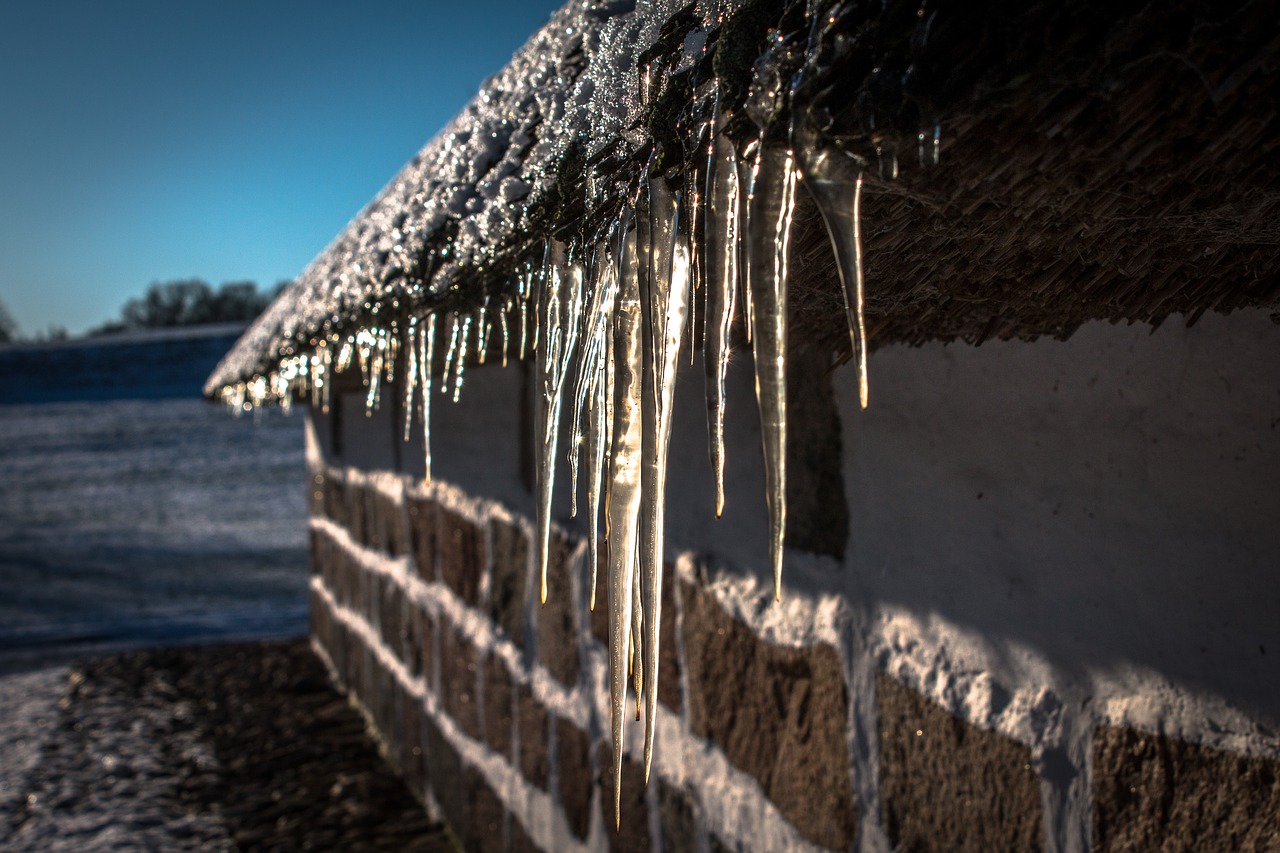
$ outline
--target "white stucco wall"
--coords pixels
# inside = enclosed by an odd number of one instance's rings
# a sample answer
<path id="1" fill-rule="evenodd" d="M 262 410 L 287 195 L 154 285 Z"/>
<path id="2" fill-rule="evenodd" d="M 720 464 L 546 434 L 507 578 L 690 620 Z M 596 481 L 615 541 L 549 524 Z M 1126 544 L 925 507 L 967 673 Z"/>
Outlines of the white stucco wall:
<path id="1" fill-rule="evenodd" d="M 975 725 L 1003 732 L 1030 746 L 1042 778 L 1048 849 L 1082 850 L 1088 847 L 1089 738 L 1101 724 L 1121 724 L 1255 755 L 1280 756 L 1280 330 L 1262 311 L 1206 316 L 1191 329 L 1174 320 L 1157 329 L 1092 323 L 1068 340 L 885 348 L 873 354 L 871 409 L 858 412 L 852 368 L 840 367 L 831 377 L 842 424 L 842 464 L 851 530 L 843 561 L 788 551 L 783 605 L 772 605 L 759 437 L 749 356 L 736 357 L 730 377 L 728 502 L 724 519 L 714 519 L 701 364 L 683 370 L 670 461 L 667 543 L 670 558 L 692 550 L 724 559 L 724 588 L 743 619 L 781 642 L 801 642 L 813 629 L 806 614 L 839 612 L 835 629 L 851 686 L 851 740 L 858 814 L 877 815 L 874 673 L 885 671 Z M 432 431 L 436 475 L 467 490 L 531 515 L 533 502 L 520 477 L 521 397 L 527 390 L 519 367 L 470 369 L 460 404 L 436 400 Z M 348 417 L 347 447 L 385 440 L 389 419 Z M 873 817 L 859 821 L 862 849 L 888 849 Z M 567 467 L 560 467 L 557 516 L 569 529 L 583 529 L 568 518 Z M 402 457 L 412 472 L 416 450 L 404 447 Z"/>

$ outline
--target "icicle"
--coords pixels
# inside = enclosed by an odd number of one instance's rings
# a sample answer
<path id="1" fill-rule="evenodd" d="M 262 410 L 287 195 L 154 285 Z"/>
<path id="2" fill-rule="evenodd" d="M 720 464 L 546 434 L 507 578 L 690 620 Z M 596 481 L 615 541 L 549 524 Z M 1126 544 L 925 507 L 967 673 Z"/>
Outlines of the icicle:
<path id="1" fill-rule="evenodd" d="M 708 168 L 712 182 L 706 228 L 708 271 L 706 321 L 704 337 L 704 367 L 706 378 L 710 455 L 715 478 L 717 518 L 722 515 L 724 506 L 724 422 L 726 403 L 725 381 L 730 350 L 730 337 L 738 286 L 738 252 L 740 213 L 738 172 L 732 143 L 726 138 L 718 137 L 713 140 L 713 162 Z"/>
<path id="2" fill-rule="evenodd" d="M 454 359 L 457 355 L 459 336 L 461 324 L 456 313 L 448 314 L 450 326 L 449 333 L 449 343 L 447 348 L 442 372 L 441 393 L 448 395 L 449 380 L 452 372 Z"/>
<path id="3" fill-rule="evenodd" d="M 864 304 L 864 286 L 860 212 L 863 178 L 863 165 L 861 161 L 831 146 L 821 145 L 815 134 L 797 125 L 793 134 L 804 183 L 820 212 L 836 257 L 839 276 L 843 288 L 848 326 L 857 370 L 860 405 L 865 409 L 868 404 L 869 392 Z"/>
<path id="4" fill-rule="evenodd" d="M 609 654 L 610 701 L 615 803 L 615 828 L 620 827 L 620 804 L 623 738 L 634 577 L 637 555 L 639 513 L 641 496 L 642 406 L 641 336 L 642 327 L 635 231 L 627 235 L 614 328 L 614 411 L 610 485 L 607 503 Z"/>
<path id="5" fill-rule="evenodd" d="M 526 356 L 528 332 L 528 305 L 530 297 L 531 277 L 531 269 L 527 269 L 520 279 L 518 296 L 517 300 L 519 304 L 520 318 L 519 351 L 519 359 L 524 360 Z"/>
<path id="6" fill-rule="evenodd" d="M 590 386 L 590 396 L 584 414 L 587 421 L 587 450 L 588 544 L 592 568 L 590 607 L 595 608 L 599 551 L 599 512 L 605 466 L 612 437 L 614 376 L 612 336 L 612 320 L 619 287 L 627 227 L 632 217 L 630 209 L 624 209 L 613 227 L 610 243 L 603 245 L 597 253 L 597 266 L 591 304 L 587 313 L 587 329 L 578 377 L 579 387 Z"/>
<path id="7" fill-rule="evenodd" d="M 476 349 L 476 357 L 479 364 L 485 365 L 489 341 L 490 325 L 488 309 L 489 298 L 486 294 L 482 307 L 476 310 L 474 320 L 477 332 Z"/>
<path id="8" fill-rule="evenodd" d="M 421 383 L 421 417 L 423 428 L 424 482 L 431 482 L 430 416 L 431 408 L 431 392 L 434 354 L 434 342 L 437 316 L 433 313 L 426 317 L 426 330 L 419 337 L 419 356 Z"/>
<path id="9" fill-rule="evenodd" d="M 417 382 L 418 361 L 416 341 L 417 335 L 417 323 L 416 318 L 411 320 L 407 330 L 407 371 L 405 376 L 403 398 L 403 411 L 404 417 L 402 442 L 408 442 L 410 438 L 414 412 L 414 395 Z"/>
<path id="10" fill-rule="evenodd" d="M 635 721 L 640 722 L 644 693 L 644 650 L 645 645 L 644 634 L 644 618 L 646 609 L 639 568 L 633 572 L 633 600 L 631 634 L 631 652 L 630 667 L 633 691 L 635 696 Z"/>
<path id="11" fill-rule="evenodd" d="M 749 233 L 752 227 L 752 200 L 756 192 L 756 185 L 761 168 L 764 149 L 762 140 L 754 140 L 745 147 L 744 156 L 737 161 L 739 194 L 739 213 L 738 236 L 743 249 L 739 254 L 740 276 L 746 292 L 744 319 L 744 332 L 748 343 L 753 341 L 755 321 L 755 300 L 749 295 L 753 277 L 753 265 L 755 261 L 750 251 L 745 248 L 749 240 Z"/>
<path id="12" fill-rule="evenodd" d="M 472 322 L 472 318 L 468 316 L 462 319 L 459 335 L 455 365 L 455 370 L 452 388 L 452 400 L 455 404 L 459 401 L 463 383 L 464 374 L 467 358 L 467 350 Z"/>
<path id="13" fill-rule="evenodd" d="M 750 204 L 747 243 L 751 271 L 750 291 L 755 323 L 753 348 L 765 463 L 766 495 L 770 518 L 770 545 L 776 597 L 780 600 L 782 563 L 786 513 L 785 493 L 786 479 L 786 366 L 788 310 L 787 297 L 788 253 L 797 174 L 792 151 L 770 148 L 762 153 Z"/>
<path id="14" fill-rule="evenodd" d="M 565 382 L 574 355 L 583 288 L 583 271 L 579 265 L 567 263 L 565 246 L 557 241 L 549 254 L 547 276 L 539 306 L 538 325 L 544 328 L 542 345 L 537 351 L 540 427 L 540 441 L 536 443 L 538 551 L 540 572 L 540 600 L 545 603 L 547 595 L 547 574 L 550 538 L 550 520 L 560 420 Z"/>
<path id="15" fill-rule="evenodd" d="M 648 241 L 649 277 L 641 279 L 644 320 L 644 452 L 640 568 L 644 622 L 643 648 L 646 720 L 645 735 L 645 770 L 648 777 L 655 731 L 657 669 L 664 557 L 664 539 L 666 467 L 678 355 L 687 316 L 690 282 L 688 245 L 679 223 L 680 197 L 669 189 L 662 177 L 650 183 Z"/>
<path id="16" fill-rule="evenodd" d="M 510 339 L 508 323 L 508 313 L 512 305 L 508 301 L 499 312 L 502 340 L 502 345 L 501 349 L 502 357 L 502 367 L 506 368 L 508 364 L 508 356 L 510 343 Z"/>
<path id="17" fill-rule="evenodd" d="M 611 342 L 610 325 L 618 290 L 618 261 L 608 241 L 603 241 L 596 247 L 586 310 L 583 319 L 581 352 L 575 386 L 575 410 L 573 446 L 571 466 L 576 485 L 577 469 L 577 455 L 585 433 L 588 458 L 588 493 L 595 492 L 598 499 L 603 468 L 601 464 L 592 462 L 592 454 L 598 456 L 607 437 L 599 434 L 599 417 L 602 413 L 598 404 L 600 393 L 599 387 L 604 380 Z M 591 528 L 595 525 L 598 513 L 592 515 Z M 598 430 L 595 439 L 591 438 L 593 429 Z M 574 506 L 576 512 L 576 486 Z M 619 233 L 616 223 L 614 232 Z"/>

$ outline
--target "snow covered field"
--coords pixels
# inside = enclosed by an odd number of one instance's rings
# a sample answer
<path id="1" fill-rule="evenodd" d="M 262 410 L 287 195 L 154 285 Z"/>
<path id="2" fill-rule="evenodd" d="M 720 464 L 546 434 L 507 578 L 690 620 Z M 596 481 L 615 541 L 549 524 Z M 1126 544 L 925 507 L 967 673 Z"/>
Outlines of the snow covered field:
<path id="1" fill-rule="evenodd" d="M 223 638 L 301 635 L 306 631 L 306 540 L 302 417 L 279 414 L 238 419 L 199 399 L 0 405 L 0 669 L 20 665 L 21 659 L 127 645 Z"/>

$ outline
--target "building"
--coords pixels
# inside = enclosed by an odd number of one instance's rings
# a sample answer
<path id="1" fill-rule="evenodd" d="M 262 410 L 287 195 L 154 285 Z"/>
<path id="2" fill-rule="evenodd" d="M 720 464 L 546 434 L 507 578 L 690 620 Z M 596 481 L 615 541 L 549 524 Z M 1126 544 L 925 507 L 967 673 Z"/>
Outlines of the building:
<path id="1" fill-rule="evenodd" d="M 1277 579 L 1280 378 L 1276 305 L 1280 43 L 1268 3 L 1155 9 L 1139 4 L 796 4 L 570 4 L 410 163 L 240 340 L 205 388 L 237 406 L 310 399 L 314 642 L 413 788 L 446 817 L 469 849 L 1259 849 L 1280 846 L 1280 586 Z M 603 467 L 609 527 L 596 543 L 600 598 L 592 611 L 591 476 Z M 706 413 L 724 399 L 724 511 L 719 519 Z M 724 333 L 723 281 L 739 282 L 737 324 Z M 571 517 L 569 447 L 578 447 L 577 517 Z M 720 342 L 735 344 L 718 397 Z M 627 700 L 628 663 L 642 682 Z"/>

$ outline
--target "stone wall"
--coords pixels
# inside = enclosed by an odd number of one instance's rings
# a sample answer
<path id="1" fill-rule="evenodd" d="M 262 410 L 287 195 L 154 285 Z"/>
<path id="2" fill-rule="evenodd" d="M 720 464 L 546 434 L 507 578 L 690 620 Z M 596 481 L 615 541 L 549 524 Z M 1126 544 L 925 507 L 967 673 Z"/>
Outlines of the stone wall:
<path id="1" fill-rule="evenodd" d="M 729 509 L 719 523 L 709 516 L 698 383 L 682 386 L 674 438 L 655 776 L 644 785 L 638 724 L 627 729 L 620 831 L 613 831 L 603 600 L 592 613 L 582 528 L 559 501 L 547 604 L 536 603 L 530 496 L 517 434 L 529 388 L 519 369 L 470 371 L 462 403 L 439 405 L 433 427 L 436 481 L 422 485 L 412 441 L 402 444 L 394 404 L 366 417 L 337 401 L 342 422 L 315 412 L 310 426 L 313 639 L 337 679 L 364 712 L 408 784 L 449 821 L 467 850 L 1280 850 L 1280 672 L 1274 481 L 1280 481 L 1280 365 L 1265 317 L 1206 318 L 1196 330 L 1090 327 L 1070 342 L 882 351 L 873 362 L 873 411 L 851 411 L 848 368 L 805 384 L 799 444 L 793 487 L 846 493 L 843 515 L 820 501 L 821 524 L 794 524 L 783 601 L 775 604 L 765 564 L 755 427 L 744 417 L 730 423 Z M 731 378 L 730 406 L 750 406 L 750 371 L 739 361 Z M 849 528 L 844 548 L 824 530 Z"/>

